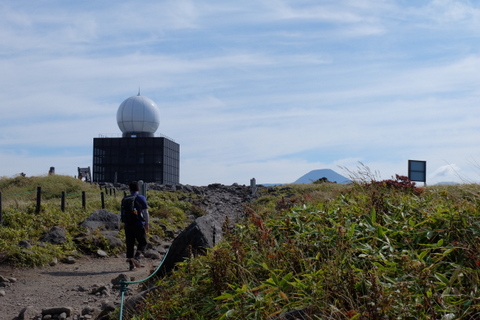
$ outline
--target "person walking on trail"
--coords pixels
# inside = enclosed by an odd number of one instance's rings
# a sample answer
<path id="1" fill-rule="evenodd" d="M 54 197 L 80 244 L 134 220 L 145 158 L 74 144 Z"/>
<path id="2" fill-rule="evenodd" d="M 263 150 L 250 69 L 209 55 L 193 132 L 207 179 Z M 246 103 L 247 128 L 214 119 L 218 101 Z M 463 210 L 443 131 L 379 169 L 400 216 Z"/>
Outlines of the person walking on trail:
<path id="1" fill-rule="evenodd" d="M 129 184 L 130 195 L 125 196 L 122 200 L 121 209 L 121 220 L 124 224 L 126 243 L 126 256 L 130 271 L 141 265 L 139 260 L 147 245 L 147 233 L 149 229 L 149 217 L 147 200 L 144 195 L 139 194 L 139 187 L 138 182 L 134 181 Z M 135 254 L 135 243 L 137 243 L 137 249 Z"/>

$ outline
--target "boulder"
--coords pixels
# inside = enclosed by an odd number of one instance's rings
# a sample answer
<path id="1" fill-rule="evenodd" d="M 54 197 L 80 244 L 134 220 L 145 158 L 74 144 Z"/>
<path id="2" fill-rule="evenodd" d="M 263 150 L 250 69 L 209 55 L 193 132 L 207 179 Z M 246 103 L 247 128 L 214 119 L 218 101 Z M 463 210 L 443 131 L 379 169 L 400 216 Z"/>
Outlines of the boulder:
<path id="1" fill-rule="evenodd" d="M 108 254 L 104 251 L 100 249 L 97 250 L 97 255 L 100 257 L 108 257 Z"/>
<path id="2" fill-rule="evenodd" d="M 17 320 L 25 320 L 38 319 L 42 319 L 42 314 L 39 310 L 32 306 L 27 306 L 21 310 L 17 318 Z"/>
<path id="3" fill-rule="evenodd" d="M 41 311 L 43 312 L 41 312 L 44 317 L 47 315 L 60 315 L 65 314 L 66 316 L 65 318 L 70 316 L 73 312 L 73 308 L 69 307 L 53 307 L 51 308 L 46 308 Z"/>
<path id="4" fill-rule="evenodd" d="M 118 231 L 101 231 L 101 233 L 105 239 L 106 239 L 109 244 L 111 248 L 120 248 L 124 246 L 124 245 L 123 241 L 119 238 L 117 237 L 118 235 Z"/>
<path id="5" fill-rule="evenodd" d="M 157 276 L 163 277 L 169 273 L 175 266 L 175 264 L 182 261 L 191 254 L 204 254 L 207 248 L 211 248 L 220 242 L 223 238 L 223 233 L 222 228 L 225 224 L 232 225 L 244 216 L 245 212 L 244 207 L 244 203 L 251 201 L 252 197 L 249 187 L 236 185 L 226 186 L 216 183 L 205 187 L 196 187 L 195 192 L 203 196 L 205 200 L 197 205 L 204 211 L 205 215 L 198 218 L 176 237 L 169 249 Z M 192 189 L 188 188 L 183 191 Z"/>
<path id="6" fill-rule="evenodd" d="M 66 264 L 75 264 L 76 262 L 75 258 L 72 256 L 68 256 L 61 259 L 62 264 L 63 263 Z"/>
<path id="7" fill-rule="evenodd" d="M 20 241 L 19 241 L 18 245 L 21 247 L 26 248 L 28 249 L 32 247 L 32 245 L 26 240 L 22 240 Z"/>
<path id="8" fill-rule="evenodd" d="M 40 241 L 44 242 L 48 242 L 52 244 L 63 244 L 66 240 L 66 231 L 65 229 L 58 226 L 54 226 L 40 238 Z"/>
<path id="9" fill-rule="evenodd" d="M 217 232 L 217 230 L 221 230 L 220 222 L 216 221 L 209 216 L 204 216 L 199 218 L 198 218 L 183 231 L 177 237 L 173 242 L 169 250 L 159 271 L 159 275 L 163 277 L 169 273 L 174 268 L 175 264 L 182 261 L 191 254 L 197 255 L 201 255 L 205 253 L 207 248 L 213 247 L 214 240 L 214 236 Z"/>
<path id="10" fill-rule="evenodd" d="M 101 305 L 101 311 L 99 315 L 98 315 L 96 319 L 99 320 L 107 320 L 111 319 L 110 315 L 114 310 L 115 312 L 116 308 L 115 304 L 109 301 L 103 301 Z"/>
<path id="11" fill-rule="evenodd" d="M 92 213 L 92 214 L 78 225 L 84 227 L 90 231 L 98 229 L 103 230 L 119 230 L 120 222 L 119 215 L 115 213 L 109 211 L 102 209 Z"/>
<path id="12" fill-rule="evenodd" d="M 155 250 L 149 249 L 144 252 L 144 256 L 145 258 L 156 259 L 160 259 L 161 257 L 160 253 L 159 252 Z"/>

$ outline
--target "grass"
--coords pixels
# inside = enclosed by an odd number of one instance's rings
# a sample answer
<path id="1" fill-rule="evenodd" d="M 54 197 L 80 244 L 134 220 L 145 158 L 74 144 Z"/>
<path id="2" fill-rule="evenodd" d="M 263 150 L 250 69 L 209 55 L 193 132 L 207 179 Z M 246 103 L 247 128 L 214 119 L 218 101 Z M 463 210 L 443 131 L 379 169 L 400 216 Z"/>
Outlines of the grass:
<path id="1" fill-rule="evenodd" d="M 228 232 L 224 241 L 201 257 L 193 257 L 183 262 L 171 276 L 158 281 L 159 290 L 149 296 L 147 304 L 141 314 L 130 317 L 136 319 L 271 319 L 287 312 L 301 311 L 305 319 L 480 319 L 479 269 L 480 265 L 480 223 L 478 210 L 480 185 L 441 186 L 417 188 L 400 177 L 394 180 L 375 182 L 362 182 L 347 186 L 326 184 L 270 189 L 256 202 L 247 207 L 245 219 Z"/>
<path id="2" fill-rule="evenodd" d="M 42 266 L 48 264 L 55 257 L 59 259 L 67 255 L 91 254 L 100 248 L 111 254 L 121 252 L 124 248 L 111 248 L 100 232 L 94 232 L 82 237 L 82 242 L 74 241 L 76 236 L 84 235 L 88 232 L 78 225 L 92 213 L 102 208 L 100 193 L 104 191 L 104 199 L 105 209 L 115 213 L 119 212 L 123 192 L 110 193 L 96 185 L 89 184 L 82 181 L 68 176 L 52 175 L 53 176 L 0 178 L 0 191 L 2 195 L 2 224 L 0 228 L 0 262 L 17 266 L 27 267 Z M 186 216 L 190 214 L 201 215 L 201 211 L 188 201 L 193 197 L 187 198 L 179 192 L 164 192 L 149 190 L 148 195 L 150 216 L 152 221 L 149 235 L 157 235 L 165 239 L 165 229 L 178 230 L 184 228 L 187 222 Z M 54 226 L 59 226 L 67 230 L 67 239 L 65 243 L 60 245 L 39 242 L 39 238 Z M 38 185 L 42 191 L 41 207 L 37 214 L 36 196 Z M 66 195 L 66 202 L 65 211 L 61 211 L 61 195 L 63 191 Z M 27 249 L 18 245 L 21 240 L 27 240 L 33 246 Z M 82 191 L 86 196 L 86 209 L 82 205 Z M 119 234 L 119 238 L 124 238 L 123 229 Z"/>
<path id="3" fill-rule="evenodd" d="M 129 315 L 130 319 L 270 319 L 296 310 L 308 319 L 480 319 L 480 220 L 478 209 L 480 202 L 480 185 L 470 184 L 418 188 L 401 177 L 386 181 L 363 180 L 347 186 L 327 183 L 261 189 L 261 196 L 254 202 L 245 205 L 245 218 L 229 228 L 225 227 L 224 241 L 208 251 L 206 256 L 191 257 L 180 264 L 170 276 L 157 281 L 158 290 L 150 295 L 144 308 L 136 315 Z M 53 257 L 79 253 L 79 246 L 71 240 L 78 230 L 78 223 L 100 206 L 98 197 L 93 197 L 88 209 L 84 212 L 78 199 L 69 199 L 65 213 L 59 209 L 58 194 L 69 186 L 69 194 L 85 192 L 98 194 L 98 188 L 64 178 L 41 177 L 24 180 L 20 177 L 7 181 L 0 179 L 1 192 L 6 200 L 9 194 L 27 194 L 45 181 L 52 196 L 43 202 L 41 212 L 35 215 L 33 198 L 4 201 L 3 225 L 0 229 L 0 257 L 4 262 L 28 266 L 43 265 Z M 178 193 L 150 192 L 151 212 L 157 224 L 154 234 L 163 232 L 161 225 L 181 228 L 185 223 L 184 216 L 203 213 L 191 203 L 202 200 Z M 40 234 L 56 224 L 68 229 L 67 243 L 59 246 L 36 244 Z M 120 197 L 107 197 L 107 210 L 118 212 Z M 25 239 L 35 244 L 31 249 L 20 248 L 17 243 Z"/>

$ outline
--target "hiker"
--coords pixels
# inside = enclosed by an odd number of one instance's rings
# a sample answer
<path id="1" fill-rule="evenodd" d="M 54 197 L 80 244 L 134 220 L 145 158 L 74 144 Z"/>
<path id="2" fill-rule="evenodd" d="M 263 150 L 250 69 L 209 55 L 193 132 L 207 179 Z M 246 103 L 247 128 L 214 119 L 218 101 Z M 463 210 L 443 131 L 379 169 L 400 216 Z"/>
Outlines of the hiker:
<path id="1" fill-rule="evenodd" d="M 132 181 L 129 185 L 130 195 L 125 196 L 122 201 L 121 214 L 121 219 L 124 224 L 126 243 L 126 256 L 130 271 L 141 266 L 139 259 L 141 254 L 143 253 L 147 245 L 147 233 L 149 229 L 149 220 L 148 205 L 145 196 L 139 194 L 139 187 L 138 182 Z M 134 251 L 135 241 L 137 244 L 137 250 L 134 256 L 135 249 Z"/>

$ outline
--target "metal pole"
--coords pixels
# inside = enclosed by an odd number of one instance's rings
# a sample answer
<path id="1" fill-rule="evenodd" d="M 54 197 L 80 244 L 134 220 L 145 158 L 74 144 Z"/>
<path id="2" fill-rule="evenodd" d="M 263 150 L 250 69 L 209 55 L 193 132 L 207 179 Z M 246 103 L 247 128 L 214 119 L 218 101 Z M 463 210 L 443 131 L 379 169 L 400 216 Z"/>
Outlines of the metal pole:
<path id="1" fill-rule="evenodd" d="M 101 192 L 101 203 L 102 209 L 105 209 L 105 205 L 104 192 Z"/>
<path id="2" fill-rule="evenodd" d="M 38 214 L 40 212 L 41 206 L 41 187 L 39 186 L 37 187 L 37 191 L 36 208 L 36 213 Z"/>
<path id="3" fill-rule="evenodd" d="M 86 195 L 85 191 L 82 191 L 82 207 L 84 211 L 86 208 Z"/>
<path id="4" fill-rule="evenodd" d="M 62 191 L 61 196 L 61 211 L 64 212 L 65 212 L 65 191 Z"/>

